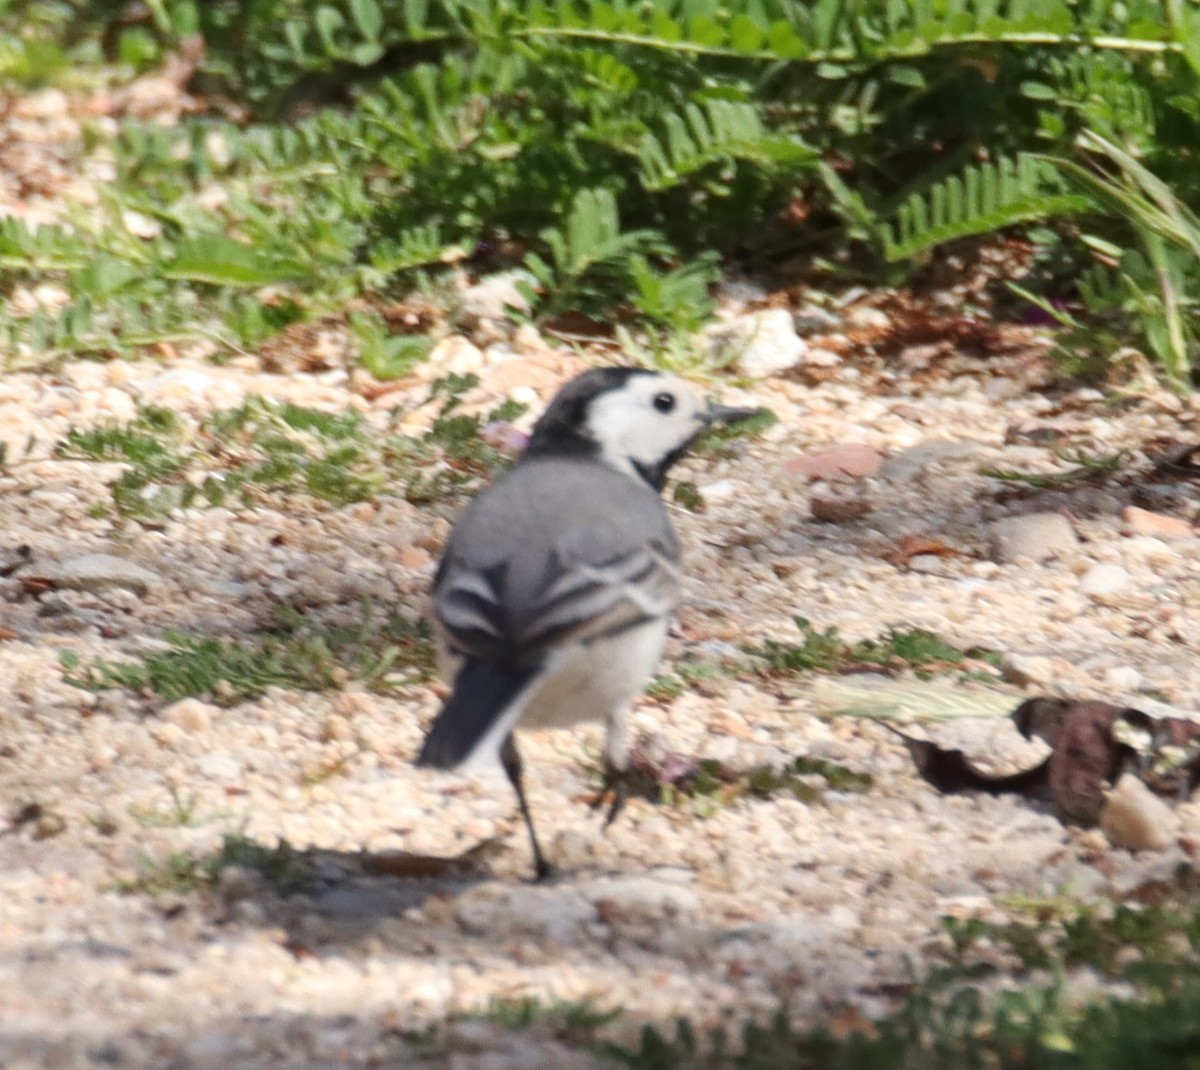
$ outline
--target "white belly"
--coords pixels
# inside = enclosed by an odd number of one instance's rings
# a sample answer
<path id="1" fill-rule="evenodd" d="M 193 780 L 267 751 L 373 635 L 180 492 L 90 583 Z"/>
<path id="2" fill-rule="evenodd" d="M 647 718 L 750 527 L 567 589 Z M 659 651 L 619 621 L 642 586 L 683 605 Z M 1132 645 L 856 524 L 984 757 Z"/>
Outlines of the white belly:
<path id="1" fill-rule="evenodd" d="M 622 764 L 625 747 L 625 714 L 660 661 L 667 633 L 667 620 L 655 619 L 614 636 L 563 648 L 548 661 L 544 669 L 517 698 L 461 764 L 468 767 L 496 759 L 507 734 L 518 728 L 540 729 L 569 727 L 584 721 L 607 721 L 606 751 L 615 764 Z M 439 652 L 439 669 L 447 679 L 453 680 L 460 662 L 443 647 Z"/>
<path id="2" fill-rule="evenodd" d="M 624 712 L 640 692 L 661 658 L 667 631 L 666 620 L 654 620 L 627 630 L 616 636 L 566 648 L 552 660 L 527 699 L 518 723 L 520 727 L 537 728 L 567 727 L 583 721 L 604 721 Z"/>

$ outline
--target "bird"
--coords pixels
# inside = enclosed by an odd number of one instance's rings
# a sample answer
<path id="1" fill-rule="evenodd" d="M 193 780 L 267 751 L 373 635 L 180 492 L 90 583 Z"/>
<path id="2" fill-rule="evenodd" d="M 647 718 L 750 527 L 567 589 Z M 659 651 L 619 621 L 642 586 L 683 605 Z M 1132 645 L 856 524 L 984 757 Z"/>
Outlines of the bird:
<path id="1" fill-rule="evenodd" d="M 524 789 L 523 763 L 514 736 L 515 728 L 557 728 L 592 720 L 606 723 L 604 786 L 596 805 L 612 791 L 606 829 L 622 809 L 627 795 L 626 716 L 662 656 L 671 614 L 680 596 L 680 546 L 660 494 L 670 467 L 711 427 L 745 420 L 764 410 L 709 404 L 683 379 L 650 369 L 610 366 L 590 369 L 564 384 L 534 425 L 527 444 L 510 469 L 468 504 L 452 527 L 433 581 L 432 612 L 440 672 L 452 689 L 427 734 L 415 764 L 421 768 L 454 769 L 499 760 L 513 788 L 532 848 L 535 880 L 545 880 L 554 872 L 541 849 Z"/>

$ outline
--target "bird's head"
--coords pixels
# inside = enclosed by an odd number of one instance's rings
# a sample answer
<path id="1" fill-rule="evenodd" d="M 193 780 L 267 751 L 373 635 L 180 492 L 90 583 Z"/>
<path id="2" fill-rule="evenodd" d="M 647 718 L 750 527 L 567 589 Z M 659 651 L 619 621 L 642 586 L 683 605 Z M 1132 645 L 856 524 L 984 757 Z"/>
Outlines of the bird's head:
<path id="1" fill-rule="evenodd" d="M 699 436 L 714 425 L 735 423 L 757 414 L 762 410 L 710 405 L 689 384 L 676 377 L 646 369 L 609 367 L 590 370 L 564 385 L 534 427 L 526 454 L 591 456 L 619 470 L 635 475 L 661 490 L 667 471 Z"/>

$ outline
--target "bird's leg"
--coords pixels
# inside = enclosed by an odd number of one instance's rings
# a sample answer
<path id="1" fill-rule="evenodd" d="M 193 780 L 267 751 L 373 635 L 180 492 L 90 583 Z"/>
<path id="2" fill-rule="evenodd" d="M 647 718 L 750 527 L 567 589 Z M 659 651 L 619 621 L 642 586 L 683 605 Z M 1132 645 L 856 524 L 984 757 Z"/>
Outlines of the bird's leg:
<path id="1" fill-rule="evenodd" d="M 535 879 L 539 881 L 545 880 L 551 875 L 552 871 L 541 850 L 523 788 L 523 765 L 513 736 L 510 732 L 501 748 L 500 753 L 501 763 L 516 793 L 520 810 L 529 834 L 535 867 Z"/>
<path id="2" fill-rule="evenodd" d="M 603 763 L 603 780 L 601 790 L 592 808 L 597 808 L 611 791 L 612 800 L 603 825 L 604 831 L 609 828 L 626 805 L 629 791 L 628 770 L 617 766 L 606 753 Z"/>
<path id="3" fill-rule="evenodd" d="M 626 805 L 629 792 L 629 777 L 627 763 L 625 711 L 609 719 L 603 762 L 603 778 L 600 791 L 592 805 L 597 810 L 607 795 L 612 792 L 612 800 L 603 825 L 604 831 L 609 828 Z"/>

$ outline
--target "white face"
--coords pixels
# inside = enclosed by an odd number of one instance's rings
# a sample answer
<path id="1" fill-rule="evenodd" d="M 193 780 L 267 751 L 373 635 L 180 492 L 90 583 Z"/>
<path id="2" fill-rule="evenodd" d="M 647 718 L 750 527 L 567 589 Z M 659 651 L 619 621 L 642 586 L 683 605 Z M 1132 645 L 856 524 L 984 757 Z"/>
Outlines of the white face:
<path id="1" fill-rule="evenodd" d="M 656 374 L 632 376 L 621 389 L 606 392 L 593 399 L 588 410 L 586 432 L 600 445 L 602 460 L 615 467 L 637 475 L 637 466 L 654 471 L 667 458 L 686 447 L 708 424 L 707 406 L 688 383 L 671 376 Z"/>

